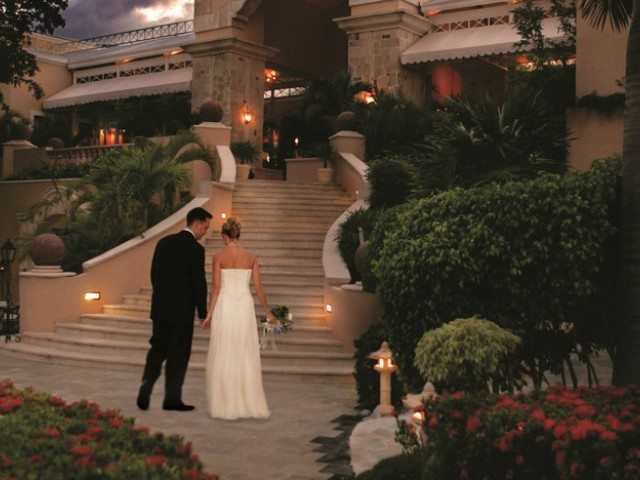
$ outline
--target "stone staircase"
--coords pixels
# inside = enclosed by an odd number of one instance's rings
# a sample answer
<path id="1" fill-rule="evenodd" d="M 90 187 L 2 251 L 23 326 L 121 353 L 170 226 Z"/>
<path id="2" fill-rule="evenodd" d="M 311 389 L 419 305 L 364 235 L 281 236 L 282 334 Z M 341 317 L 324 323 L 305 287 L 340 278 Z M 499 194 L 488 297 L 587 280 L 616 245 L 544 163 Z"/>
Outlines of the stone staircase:
<path id="1" fill-rule="evenodd" d="M 263 374 L 274 375 L 333 382 L 350 382 L 353 364 L 350 354 L 346 353 L 326 325 L 323 297 L 324 275 L 322 264 L 322 247 L 326 233 L 333 221 L 352 203 L 352 199 L 335 185 L 320 185 L 261 180 L 238 182 L 233 197 L 233 212 L 242 224 L 241 243 L 258 256 L 263 281 L 270 305 L 284 304 L 290 307 L 296 321 L 294 330 L 277 338 L 277 352 L 266 350 L 261 352 Z M 102 313 L 81 315 L 79 323 L 58 323 L 54 333 L 23 332 L 22 342 L 3 345 L 3 350 L 8 350 L 15 356 L 31 358 L 40 357 L 56 363 L 100 366 L 116 369 L 134 369 L 142 371 L 151 329 L 149 313 L 152 286 L 143 286 L 138 293 L 125 295 L 120 304 L 104 305 Z M 204 370 L 210 331 L 196 328 L 190 365 L 191 370 Z M 211 280 L 211 256 L 223 246 L 218 232 L 212 232 L 205 242 L 207 279 Z M 256 297 L 256 313 L 262 313 Z"/>

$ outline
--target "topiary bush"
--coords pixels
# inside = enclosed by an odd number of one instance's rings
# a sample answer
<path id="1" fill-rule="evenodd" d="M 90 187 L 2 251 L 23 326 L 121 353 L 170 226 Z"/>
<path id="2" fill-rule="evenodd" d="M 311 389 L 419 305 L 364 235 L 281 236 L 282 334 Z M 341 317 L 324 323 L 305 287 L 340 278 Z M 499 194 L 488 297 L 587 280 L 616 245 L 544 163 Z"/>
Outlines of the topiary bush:
<path id="1" fill-rule="evenodd" d="M 507 479 L 528 480 L 612 480 L 638 480 L 640 472 L 640 391 L 635 385 L 625 388 L 608 387 L 570 389 L 554 386 L 545 392 L 512 395 L 465 395 L 461 393 L 428 399 L 425 406 L 424 437 L 424 480 L 472 479 L 501 480 Z"/>
<path id="2" fill-rule="evenodd" d="M 425 331 L 438 327 L 452 318 L 463 318 L 474 315 L 489 319 L 523 338 L 518 354 L 538 389 L 545 371 L 558 370 L 578 343 L 584 359 L 592 350 L 612 345 L 610 318 L 615 311 L 614 304 L 606 294 L 613 281 L 605 273 L 612 260 L 615 243 L 614 213 L 619 179 L 619 161 L 596 162 L 590 171 L 561 175 L 541 174 L 533 180 L 462 190 L 451 190 L 408 204 L 391 217 L 384 229 L 375 228 L 371 244 L 372 267 L 384 312 L 383 317 L 389 328 L 389 341 L 400 367 L 400 374 L 410 389 L 420 389 L 423 379 L 413 364 L 416 344 Z M 575 341 L 569 343 L 560 326 L 564 322 L 574 323 Z"/>
<path id="3" fill-rule="evenodd" d="M 483 392 L 488 390 L 488 382 L 505 383 L 509 376 L 509 360 L 520 342 L 519 337 L 487 320 L 472 317 L 467 319 L 456 319 L 438 328 L 426 332 L 417 344 L 414 363 L 424 378 L 432 382 L 438 391 L 448 391 Z"/>
<path id="4" fill-rule="evenodd" d="M 199 457 L 193 453 L 191 443 L 186 443 L 182 437 L 175 435 L 166 436 L 161 433 L 151 434 L 147 428 L 134 424 L 134 419 L 123 417 L 117 410 L 103 410 L 96 404 L 85 400 L 68 404 L 60 398 L 29 389 L 23 390 L 16 389 L 9 380 L 0 381 L 0 469 L 2 478 L 33 478 L 52 480 L 61 480 L 71 478 L 79 480 L 128 478 L 162 480 L 186 479 L 193 480 L 217 480 L 218 476 L 205 474 Z"/>
<path id="5" fill-rule="evenodd" d="M 222 120 L 224 112 L 223 107 L 218 103 L 211 100 L 203 102 L 199 109 L 199 118 L 201 122 L 219 122 Z"/>
<path id="6" fill-rule="evenodd" d="M 363 230 L 364 240 L 368 238 L 373 228 L 375 216 L 370 210 L 362 208 L 351 212 L 340 226 L 336 238 L 341 257 L 348 269 L 351 279 L 351 284 L 362 279 L 356 268 L 355 259 L 354 255 L 360 243 L 359 234 L 359 227 Z"/>
<path id="7" fill-rule="evenodd" d="M 369 354 L 379 349 L 383 341 L 388 340 L 388 332 L 386 328 L 383 324 L 374 324 L 358 339 L 353 342 L 356 350 L 354 355 L 355 363 L 354 377 L 356 382 L 356 387 L 358 398 L 358 408 L 372 410 L 379 404 L 380 396 L 380 375 L 373 368 L 376 361 L 368 358 Z M 392 375 L 392 404 L 398 408 L 401 406 L 403 397 L 405 393 L 401 383 L 397 380 L 397 375 Z"/>

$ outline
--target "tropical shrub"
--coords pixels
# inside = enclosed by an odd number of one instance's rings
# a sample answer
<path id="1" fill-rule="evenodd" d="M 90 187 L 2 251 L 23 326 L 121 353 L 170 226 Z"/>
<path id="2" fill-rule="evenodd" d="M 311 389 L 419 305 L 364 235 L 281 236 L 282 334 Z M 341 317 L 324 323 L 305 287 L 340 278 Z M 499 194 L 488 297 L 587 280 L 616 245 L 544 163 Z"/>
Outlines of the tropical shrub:
<path id="1" fill-rule="evenodd" d="M 415 151 L 416 147 L 424 142 L 430 130 L 432 117 L 425 108 L 421 108 L 408 101 L 399 98 L 384 91 L 375 89 L 375 102 L 368 104 L 355 104 L 353 108 L 358 118 L 361 132 L 366 138 L 366 158 L 371 159 L 393 153 L 405 153 Z"/>
<path id="2" fill-rule="evenodd" d="M 400 367 L 399 373 L 410 388 L 421 388 L 423 379 L 413 365 L 416 343 L 426 331 L 438 327 L 453 318 L 464 318 L 473 315 L 488 318 L 522 338 L 519 356 L 538 389 L 545 371 L 558 370 L 573 350 L 579 350 L 584 361 L 594 349 L 610 346 L 611 319 L 615 310 L 607 294 L 613 280 L 605 274 L 612 263 L 615 240 L 614 213 L 619 172 L 618 161 L 599 162 L 589 171 L 564 175 L 542 174 L 530 181 L 497 184 L 465 190 L 455 189 L 407 204 L 386 218 L 384 227 L 374 229 L 370 246 L 370 258 L 384 312 L 383 317 L 389 328 L 389 341 Z M 572 334 L 568 335 L 559 327 L 565 322 L 573 323 Z"/>
<path id="3" fill-rule="evenodd" d="M 358 408 L 372 410 L 379 404 L 380 396 L 380 375 L 373 368 L 376 361 L 368 358 L 369 354 L 378 350 L 381 346 L 382 342 L 388 340 L 388 333 L 386 327 L 382 324 L 374 324 L 358 339 L 353 342 L 356 350 L 354 355 L 355 363 L 354 375 L 356 383 L 356 387 L 358 398 Z M 402 398 L 405 392 L 401 384 L 397 379 L 395 375 L 392 375 L 392 404 L 399 408 L 402 403 Z"/>
<path id="4" fill-rule="evenodd" d="M 116 478 L 134 478 L 154 480 L 171 479 L 214 480 L 219 477 L 204 473 L 202 463 L 192 450 L 191 443 L 186 443 L 182 437 L 175 435 L 166 436 L 161 433 L 151 434 L 147 428 L 134 424 L 134 418 L 123 417 L 117 410 L 103 410 L 97 404 L 84 400 L 68 404 L 58 397 L 29 389 L 21 390 L 14 387 L 10 381 L 5 380 L 0 383 L 0 470 L 2 478 L 38 478 L 52 480 L 72 478 L 80 480 Z"/>
<path id="5" fill-rule="evenodd" d="M 48 164 L 38 168 L 28 170 L 8 176 L 5 181 L 16 180 L 45 179 L 55 178 L 59 179 L 74 178 L 81 178 L 88 172 L 90 165 L 89 163 L 85 163 L 73 164 L 70 163 L 66 164 Z"/>
<path id="6" fill-rule="evenodd" d="M 414 363 L 424 378 L 432 382 L 438 391 L 448 391 L 483 392 L 488 390 L 488 382 L 492 381 L 495 385 L 510 383 L 510 359 L 520 342 L 519 337 L 489 321 L 473 317 L 466 319 L 457 319 L 447 323 L 440 327 L 426 332 L 417 344 Z"/>
<path id="7" fill-rule="evenodd" d="M 640 390 L 634 386 L 624 388 L 607 387 L 570 389 L 562 387 L 553 387 L 544 392 L 515 395 L 466 395 L 462 393 L 429 399 L 425 404 L 424 439 L 424 479 L 436 480 L 469 479 L 567 480 L 571 479 L 608 480 L 613 479 L 630 480 L 639 478 L 640 468 Z"/>
<path id="8" fill-rule="evenodd" d="M 429 156 L 436 168 L 448 163 L 450 186 L 468 187 L 498 181 L 502 182 L 515 179 L 530 178 L 538 171 L 562 172 L 566 170 L 567 133 L 564 120 L 549 104 L 541 92 L 523 92 L 515 91 L 499 106 L 488 96 L 475 100 L 452 98 L 443 101 L 443 109 L 434 121 L 434 132 L 428 141 Z"/>
<path id="9" fill-rule="evenodd" d="M 258 156 L 259 152 L 258 148 L 250 141 L 237 141 L 231 143 L 230 148 L 234 156 L 239 159 L 241 164 L 250 164 L 256 160 Z"/>
<path id="10" fill-rule="evenodd" d="M 340 226 L 336 237 L 340 254 L 350 274 L 352 283 L 362 280 L 357 270 L 355 263 L 355 253 L 360 244 L 359 229 L 363 231 L 364 241 L 368 238 L 373 228 L 375 214 L 369 210 L 363 208 L 351 212 Z"/>

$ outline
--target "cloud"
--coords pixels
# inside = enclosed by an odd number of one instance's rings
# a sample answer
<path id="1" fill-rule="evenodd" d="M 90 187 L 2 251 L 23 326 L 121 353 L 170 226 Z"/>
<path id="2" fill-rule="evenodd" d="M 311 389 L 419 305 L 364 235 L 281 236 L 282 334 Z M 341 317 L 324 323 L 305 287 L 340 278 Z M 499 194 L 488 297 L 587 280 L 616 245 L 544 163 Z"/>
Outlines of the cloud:
<path id="1" fill-rule="evenodd" d="M 119 1 L 107 0 L 71 0 L 70 5 L 63 15 L 66 21 L 65 28 L 56 30 L 55 34 L 60 36 L 77 39 L 94 37 L 119 32 L 143 28 L 154 25 L 174 22 L 192 18 L 193 12 L 193 5 L 192 0 L 123 0 Z"/>

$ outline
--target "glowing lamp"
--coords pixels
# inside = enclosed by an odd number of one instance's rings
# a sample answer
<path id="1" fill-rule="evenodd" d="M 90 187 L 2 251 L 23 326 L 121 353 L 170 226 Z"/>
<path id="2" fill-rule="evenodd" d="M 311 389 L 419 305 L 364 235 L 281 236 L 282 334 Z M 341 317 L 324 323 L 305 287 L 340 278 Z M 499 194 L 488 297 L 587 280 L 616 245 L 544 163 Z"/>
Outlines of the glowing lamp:
<path id="1" fill-rule="evenodd" d="M 369 358 L 377 361 L 373 368 L 380 373 L 380 403 L 375 409 L 375 413 L 382 415 L 392 415 L 394 410 L 391 400 L 391 374 L 397 370 L 398 366 L 393 363 L 392 359 L 393 353 L 385 340 L 382 344 L 380 349 L 370 354 Z"/>
<path id="2" fill-rule="evenodd" d="M 221 218 L 224 219 L 226 219 L 226 213 L 224 212 L 221 213 Z"/>
<path id="3" fill-rule="evenodd" d="M 101 296 L 100 293 L 101 292 L 85 292 L 84 297 L 85 300 L 88 301 L 94 301 L 99 300 Z"/>
<path id="4" fill-rule="evenodd" d="M 332 305 L 330 304 L 326 304 L 326 308 L 325 306 L 327 312 L 330 313 L 332 312 Z"/>
<path id="5" fill-rule="evenodd" d="M 250 123 L 253 119 L 253 113 L 249 108 L 245 100 L 242 115 L 242 119 L 245 124 L 246 125 Z"/>

